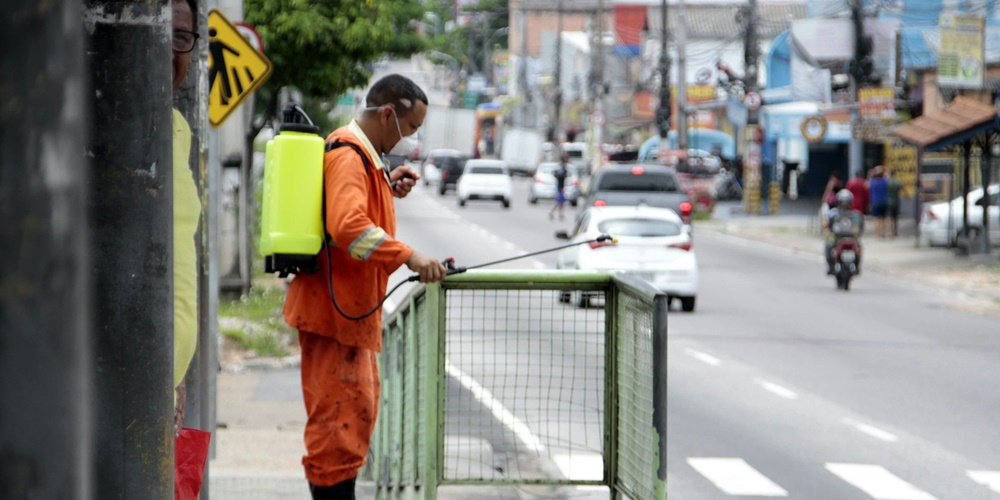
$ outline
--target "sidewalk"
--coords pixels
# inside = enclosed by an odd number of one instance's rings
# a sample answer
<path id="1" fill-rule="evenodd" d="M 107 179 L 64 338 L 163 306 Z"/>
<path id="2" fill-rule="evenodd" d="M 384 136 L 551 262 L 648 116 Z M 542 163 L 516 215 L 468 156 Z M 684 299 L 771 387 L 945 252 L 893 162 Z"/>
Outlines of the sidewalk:
<path id="1" fill-rule="evenodd" d="M 864 271 L 892 276 L 955 295 L 961 299 L 956 308 L 969 312 L 1000 316 L 1000 249 L 994 249 L 992 253 L 958 257 L 953 249 L 916 245 L 916 224 L 912 216 L 899 219 L 899 237 L 879 240 L 872 235 L 873 219 L 866 220 L 866 232 L 862 239 L 864 251 Z M 784 202 L 777 215 L 748 216 L 742 213 L 738 203 L 718 204 L 711 220 L 695 222 L 695 231 L 709 231 L 767 243 L 804 254 L 815 255 L 819 264 L 822 257 L 823 242 L 820 232 L 820 220 L 812 202 L 807 200 L 799 202 Z"/>

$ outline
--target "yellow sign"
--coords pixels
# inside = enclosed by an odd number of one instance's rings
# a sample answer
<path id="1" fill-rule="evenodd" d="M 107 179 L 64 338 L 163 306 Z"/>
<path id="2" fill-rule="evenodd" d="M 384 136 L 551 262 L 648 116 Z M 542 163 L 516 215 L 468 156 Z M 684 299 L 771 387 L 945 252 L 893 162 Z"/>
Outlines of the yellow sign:
<path id="1" fill-rule="evenodd" d="M 942 87 L 950 87 L 979 89 L 984 87 L 984 18 L 976 15 L 963 15 L 955 13 L 945 13 L 940 16 L 940 51 L 938 55 L 938 85 Z"/>
<path id="2" fill-rule="evenodd" d="M 209 123 L 214 127 L 218 127 L 242 101 L 260 86 L 271 74 L 272 64 L 264 55 L 257 51 L 229 20 L 217 9 L 212 9 L 208 16 L 209 41 Z"/>

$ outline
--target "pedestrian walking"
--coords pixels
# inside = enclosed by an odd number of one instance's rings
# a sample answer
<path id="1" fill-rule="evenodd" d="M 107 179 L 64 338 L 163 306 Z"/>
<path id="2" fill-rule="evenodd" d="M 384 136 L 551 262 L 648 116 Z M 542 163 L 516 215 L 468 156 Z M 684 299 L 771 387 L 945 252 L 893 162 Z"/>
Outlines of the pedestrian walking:
<path id="1" fill-rule="evenodd" d="M 888 225 L 886 219 L 888 212 L 888 182 L 884 175 L 884 166 L 878 165 L 872 171 L 872 175 L 869 181 L 869 185 L 871 204 L 871 210 L 875 223 L 875 234 L 877 238 L 887 238 L 889 235 Z"/>
<path id="2" fill-rule="evenodd" d="M 852 209 L 866 215 L 869 213 L 870 199 L 870 193 L 867 181 L 864 174 L 858 171 L 855 176 L 846 183 L 845 188 L 851 192 L 853 196 Z"/>
<path id="3" fill-rule="evenodd" d="M 422 283 L 442 281 L 447 273 L 442 263 L 415 250 L 395 238 L 396 218 L 393 197 L 404 198 L 420 176 L 405 165 L 388 172 L 379 158 L 388 153 L 406 156 L 416 144 L 411 138 L 425 121 L 428 100 L 425 94 L 412 80 L 394 73 L 377 81 L 368 93 L 365 106 L 358 118 L 327 136 L 328 151 L 324 155 L 325 229 L 332 241 L 318 254 L 318 273 L 296 275 L 288 289 L 283 313 L 285 321 L 299 332 L 301 351 L 301 380 L 307 419 L 304 437 L 307 452 L 302 461 L 313 500 L 354 499 L 356 476 L 365 462 L 377 416 L 381 388 L 375 354 L 381 350 L 381 307 L 390 274 L 403 264 L 418 274 Z"/>
<path id="4" fill-rule="evenodd" d="M 887 206 L 889 230 L 891 237 L 898 237 L 898 220 L 901 204 L 901 195 L 903 187 L 903 183 L 899 178 L 895 176 L 892 169 L 886 169 L 887 181 Z"/>
<path id="5" fill-rule="evenodd" d="M 569 175 L 568 165 L 569 163 L 569 154 L 563 153 L 558 167 L 553 173 L 556 183 L 555 203 L 550 212 L 548 217 L 552 220 L 557 212 L 560 220 L 564 220 L 564 207 L 566 199 L 565 194 L 565 186 L 566 180 Z"/>

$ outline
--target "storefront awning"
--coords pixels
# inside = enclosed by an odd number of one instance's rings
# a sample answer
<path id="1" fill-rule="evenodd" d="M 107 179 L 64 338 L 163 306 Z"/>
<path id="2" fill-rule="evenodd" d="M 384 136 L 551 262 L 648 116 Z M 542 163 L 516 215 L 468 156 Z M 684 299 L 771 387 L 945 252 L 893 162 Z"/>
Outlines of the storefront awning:
<path id="1" fill-rule="evenodd" d="M 981 103 L 965 96 L 957 96 L 947 107 L 939 111 L 928 113 L 898 126 L 892 133 L 909 143 L 921 147 L 926 151 L 940 151 L 953 145 L 962 143 L 987 131 L 1000 131 L 1000 118 L 995 107 L 990 104 Z"/>

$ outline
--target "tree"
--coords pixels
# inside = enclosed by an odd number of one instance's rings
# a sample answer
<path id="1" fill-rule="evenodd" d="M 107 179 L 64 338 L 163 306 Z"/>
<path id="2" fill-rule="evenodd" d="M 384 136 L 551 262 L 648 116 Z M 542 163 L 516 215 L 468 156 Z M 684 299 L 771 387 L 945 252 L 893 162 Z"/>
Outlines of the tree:
<path id="1" fill-rule="evenodd" d="M 274 65 L 274 71 L 260 93 L 259 109 L 266 118 L 276 115 L 276 91 L 286 86 L 300 90 L 305 98 L 330 99 L 351 89 L 366 85 L 371 75 L 370 67 L 373 63 L 393 51 L 405 55 L 422 50 L 422 42 L 411 36 L 415 29 L 407 20 L 421 17 L 425 9 L 420 2 L 404 0 L 245 0 L 245 20 L 260 33 L 268 57 Z M 254 136 L 263 124 L 259 123 L 252 132 Z M 395 41 L 404 33 L 403 41 Z"/>

